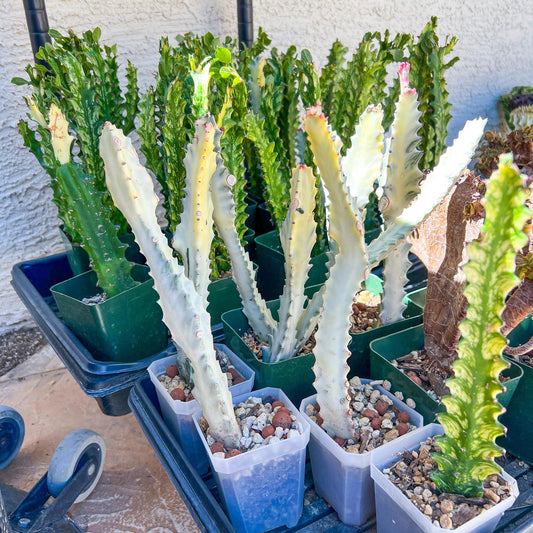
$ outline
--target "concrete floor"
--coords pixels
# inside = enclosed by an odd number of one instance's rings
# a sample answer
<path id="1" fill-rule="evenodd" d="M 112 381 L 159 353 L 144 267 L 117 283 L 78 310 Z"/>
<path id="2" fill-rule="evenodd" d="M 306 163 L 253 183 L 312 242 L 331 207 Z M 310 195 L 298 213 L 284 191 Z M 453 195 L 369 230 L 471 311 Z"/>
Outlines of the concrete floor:
<path id="1" fill-rule="evenodd" d="M 28 360 L 0 378 L 0 405 L 7 405 L 17 410 L 24 418 L 26 433 L 20 452 L 9 466 L 0 471 L 0 484 L 8 485 L 27 492 L 47 470 L 52 455 L 60 441 L 71 431 L 82 428 L 92 429 L 101 435 L 106 444 L 106 456 L 104 469 L 98 484 L 88 499 L 71 507 L 70 514 L 76 523 L 88 533 L 191 533 L 199 531 L 132 414 L 120 417 L 110 417 L 102 414 L 95 400 L 85 395 L 48 344 Z"/>

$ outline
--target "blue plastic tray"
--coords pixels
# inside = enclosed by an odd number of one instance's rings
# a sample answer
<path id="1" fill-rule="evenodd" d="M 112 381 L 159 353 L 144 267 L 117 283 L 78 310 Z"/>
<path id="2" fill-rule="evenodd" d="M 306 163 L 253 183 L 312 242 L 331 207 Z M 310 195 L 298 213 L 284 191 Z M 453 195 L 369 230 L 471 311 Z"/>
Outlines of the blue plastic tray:
<path id="1" fill-rule="evenodd" d="M 147 376 L 147 368 L 152 361 L 171 354 L 175 349 L 172 344 L 162 352 L 132 363 L 126 363 L 98 360 L 92 355 L 60 318 L 52 296 L 49 290 L 51 286 L 72 276 L 72 272 L 64 253 L 39 259 L 18 263 L 12 269 L 12 284 L 18 295 L 29 311 L 40 330 L 87 396 L 95 398 L 103 413 L 112 416 L 120 416 L 130 412 L 128 401 L 129 390 L 138 379 Z M 217 343 L 223 339 L 222 329 L 213 331 Z"/>
<path id="2" fill-rule="evenodd" d="M 161 415 L 156 394 L 150 379 L 140 379 L 131 390 L 129 401 L 130 406 L 148 440 L 159 458 L 171 481 L 178 491 L 201 531 L 212 533 L 235 533 L 222 507 L 213 476 L 209 473 L 201 478 L 190 464 L 177 442 L 166 427 Z M 376 532 L 375 519 L 358 528 L 347 526 L 340 522 L 337 515 L 327 503 L 314 492 L 309 462 L 306 473 L 303 514 L 297 526 L 291 529 L 279 528 L 274 532 L 341 533 Z M 513 507 L 504 514 L 495 533 L 524 533 L 532 531 L 533 519 L 533 472 L 528 464 L 508 459 L 504 467 L 518 482 L 520 495 Z"/>

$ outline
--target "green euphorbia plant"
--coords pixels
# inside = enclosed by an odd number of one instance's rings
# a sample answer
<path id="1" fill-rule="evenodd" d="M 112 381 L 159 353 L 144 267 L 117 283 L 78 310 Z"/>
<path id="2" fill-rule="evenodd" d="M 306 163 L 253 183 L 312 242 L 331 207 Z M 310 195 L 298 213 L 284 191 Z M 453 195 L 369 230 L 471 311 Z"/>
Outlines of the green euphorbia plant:
<path id="1" fill-rule="evenodd" d="M 458 345 L 458 356 L 453 366 L 455 376 L 446 381 L 451 393 L 442 399 L 447 411 L 438 418 L 444 429 L 444 435 L 436 440 L 442 451 L 432 455 L 439 467 L 431 476 L 442 492 L 457 493 L 470 497 L 483 495 L 483 481 L 489 475 L 497 473 L 502 469 L 492 460 L 503 452 L 494 440 L 505 430 L 496 418 L 504 411 L 495 398 L 503 391 L 498 374 L 508 366 L 501 354 L 505 346 L 505 339 L 500 332 L 502 323 L 501 316 L 506 297 L 519 281 L 515 273 L 515 256 L 528 240 L 522 230 L 531 213 L 524 203 L 528 195 L 524 188 L 517 167 L 513 165 L 511 153 L 501 157 L 498 170 L 492 174 L 485 197 L 486 216 L 480 239 L 468 245 L 469 262 L 464 267 L 467 279 L 465 295 L 469 303 L 465 320 L 460 325 L 462 337 Z"/>
<path id="2" fill-rule="evenodd" d="M 28 65 L 25 70 L 29 80 L 18 77 L 12 79 L 12 83 L 19 85 L 29 85 L 32 89 L 31 99 L 25 99 L 32 112 L 31 119 L 35 119 L 35 111 L 45 117 L 53 103 L 61 110 L 75 134 L 73 142 L 76 161 L 85 175 L 93 176 L 93 185 L 100 194 L 112 223 L 120 225 L 120 234 L 128 231 L 125 220 L 113 204 L 105 185 L 103 163 L 98 152 L 98 140 L 104 121 L 112 121 L 128 133 L 133 130 L 139 103 L 136 68 L 128 61 L 125 71 L 127 83 L 126 89 L 122 90 L 118 75 L 117 46 L 100 45 L 101 30 L 96 28 L 79 36 L 70 30 L 64 35 L 54 30 L 49 31 L 53 40 L 38 51 L 37 58 L 47 64 L 48 68 L 42 64 Z M 49 136 L 44 125 L 38 124 L 36 129 L 31 128 L 29 121 L 21 120 L 18 125 L 25 144 L 35 156 L 46 172 L 54 179 L 55 163 L 47 158 L 45 145 Z M 76 229 L 65 223 L 64 232 L 75 242 L 80 242 Z"/>

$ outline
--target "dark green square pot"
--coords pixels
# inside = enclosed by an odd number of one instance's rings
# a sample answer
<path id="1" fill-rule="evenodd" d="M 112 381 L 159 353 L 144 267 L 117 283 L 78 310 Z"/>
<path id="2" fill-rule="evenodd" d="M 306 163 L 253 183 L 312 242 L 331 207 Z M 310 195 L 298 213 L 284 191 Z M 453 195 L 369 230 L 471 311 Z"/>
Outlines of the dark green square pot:
<path id="1" fill-rule="evenodd" d="M 437 413 L 445 411 L 445 407 L 430 396 L 423 388 L 419 386 L 391 363 L 391 361 L 409 353 L 414 350 L 421 350 L 424 346 L 424 340 L 423 325 L 421 324 L 370 342 L 370 374 L 373 379 L 386 379 L 392 383 L 392 392 L 401 391 L 405 398 L 412 398 L 416 404 L 416 410 L 423 415 L 425 424 L 435 422 Z M 516 365 L 512 364 L 510 368 L 505 370 L 501 373 L 509 379 L 505 384 L 506 391 L 499 395 L 498 400 L 504 407 L 508 405 L 516 389 L 522 375 L 521 369 Z"/>
<path id="2" fill-rule="evenodd" d="M 169 343 L 168 331 L 162 320 L 162 312 L 157 302 L 158 296 L 153 287 L 153 281 L 149 276 L 147 266 L 135 265 L 132 270 L 132 275 L 140 284 L 97 305 L 88 305 L 82 302 L 83 298 L 94 296 L 102 290 L 96 286 L 97 279 L 94 271 L 89 271 L 52 286 L 50 290 L 53 295 L 64 322 L 93 354 L 94 358 L 105 361 L 132 362 L 152 355 L 165 349 Z"/>
<path id="3" fill-rule="evenodd" d="M 509 356 L 504 357 L 513 364 L 519 367 L 523 374 L 509 403 L 505 412 L 500 419 L 507 429 L 506 436 L 497 438 L 496 442 L 508 451 L 533 466 L 533 410 L 533 368 L 520 362 Z M 523 344 L 533 336 L 533 320 L 530 316 L 517 326 L 508 337 L 510 346 L 515 346 Z"/>
<path id="4" fill-rule="evenodd" d="M 279 298 L 283 291 L 285 280 L 285 272 L 284 268 L 285 260 L 281 245 L 277 231 L 276 230 L 260 235 L 255 238 L 255 259 L 258 266 L 258 287 L 263 297 L 267 300 L 273 300 Z M 311 267 L 306 287 L 323 284 L 326 278 L 326 266 L 327 256 L 323 253 L 311 259 Z"/>
<path id="5" fill-rule="evenodd" d="M 249 329 L 249 324 L 241 308 L 223 314 L 222 319 L 226 345 L 249 365 L 255 372 L 255 379 L 256 387 L 271 386 L 281 388 L 294 403 L 298 404 L 302 399 L 315 393 L 313 383 L 315 378 L 312 369 L 315 359 L 313 354 L 308 354 L 275 363 L 267 363 L 260 361 L 242 339 L 242 335 Z M 369 344 L 371 340 L 401 328 L 410 326 L 421 321 L 422 309 L 410 302 L 404 313 L 406 320 L 393 324 L 362 333 L 351 335 L 352 339 L 349 348 L 352 353 L 348 361 L 350 368 L 349 377 L 356 375 L 363 377 L 369 377 Z M 371 274 L 366 282 L 366 289 L 378 295 L 381 291 L 381 279 Z M 276 319 L 280 301 L 274 300 L 266 303 Z M 306 291 L 309 297 L 321 286 L 311 286 Z"/>
<path id="6" fill-rule="evenodd" d="M 258 266 L 258 286 L 261 293 L 266 300 L 271 300 L 279 298 L 282 294 L 285 282 L 285 271 L 284 267 L 285 261 L 284 255 L 282 250 L 278 232 L 274 230 L 256 237 L 255 242 L 255 259 Z M 326 278 L 327 272 L 326 266 L 327 258 L 326 253 L 321 253 L 311 259 L 311 267 L 306 287 L 323 284 Z M 369 242 L 378 236 L 380 229 L 368 231 L 365 235 L 365 239 Z"/>

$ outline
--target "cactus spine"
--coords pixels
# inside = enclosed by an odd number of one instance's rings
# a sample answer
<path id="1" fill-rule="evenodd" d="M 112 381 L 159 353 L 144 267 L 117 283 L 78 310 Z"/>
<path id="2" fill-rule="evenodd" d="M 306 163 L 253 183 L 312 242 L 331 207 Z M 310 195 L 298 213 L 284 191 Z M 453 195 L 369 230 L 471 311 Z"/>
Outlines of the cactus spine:
<path id="1" fill-rule="evenodd" d="M 210 320 L 203 297 L 194 287 L 193 282 L 186 277 L 184 269 L 175 259 L 157 222 L 155 211 L 158 201 L 153 188 L 153 183 L 146 169 L 141 165 L 129 139 L 109 123 L 104 127 L 100 143 L 100 151 L 105 163 L 106 181 L 114 201 L 127 218 L 142 252 L 146 257 L 163 312 L 163 319 L 170 331 L 174 342 L 183 349 L 192 366 L 194 383 L 193 393 L 201 406 L 214 435 L 228 447 L 238 447 L 241 432 L 233 412 L 233 404 L 226 380 L 216 359 L 210 327 Z M 196 122 L 197 140 L 209 137 L 213 124 L 208 120 Z M 191 161 L 190 168 L 200 169 L 201 161 Z M 197 157 L 202 157 L 202 151 L 191 148 Z"/>

